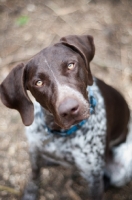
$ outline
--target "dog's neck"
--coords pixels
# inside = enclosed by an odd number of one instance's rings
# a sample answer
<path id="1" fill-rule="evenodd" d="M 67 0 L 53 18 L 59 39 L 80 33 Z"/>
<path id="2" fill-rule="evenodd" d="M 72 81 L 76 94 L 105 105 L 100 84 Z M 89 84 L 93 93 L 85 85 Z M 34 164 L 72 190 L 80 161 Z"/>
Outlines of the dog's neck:
<path id="1" fill-rule="evenodd" d="M 53 114 L 52 114 L 48 111 L 46 109 L 42 108 L 42 109 L 44 113 L 44 117 L 45 123 L 46 125 L 49 129 L 58 131 L 61 130 L 61 126 L 60 128 L 55 122 Z"/>

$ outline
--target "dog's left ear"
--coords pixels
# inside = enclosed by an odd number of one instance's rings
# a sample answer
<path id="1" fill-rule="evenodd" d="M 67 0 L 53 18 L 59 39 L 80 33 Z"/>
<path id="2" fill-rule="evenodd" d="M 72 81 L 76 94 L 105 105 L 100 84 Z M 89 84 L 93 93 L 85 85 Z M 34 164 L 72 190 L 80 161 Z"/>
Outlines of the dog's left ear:
<path id="1" fill-rule="evenodd" d="M 66 45 L 79 52 L 83 57 L 85 61 L 88 73 L 88 84 L 91 85 L 93 84 L 93 80 L 89 64 L 92 59 L 93 59 L 95 52 L 95 48 L 94 44 L 93 37 L 89 35 L 84 35 L 80 36 L 74 35 L 71 35 L 64 37 L 60 39 L 60 42 Z"/>

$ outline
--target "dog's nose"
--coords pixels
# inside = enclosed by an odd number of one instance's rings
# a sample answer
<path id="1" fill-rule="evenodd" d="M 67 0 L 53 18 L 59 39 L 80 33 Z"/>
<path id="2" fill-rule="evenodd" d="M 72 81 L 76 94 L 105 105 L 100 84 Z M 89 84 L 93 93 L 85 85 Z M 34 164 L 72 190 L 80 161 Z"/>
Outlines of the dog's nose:
<path id="1" fill-rule="evenodd" d="M 79 110 L 79 105 L 78 101 L 72 98 L 68 98 L 64 99 L 63 103 L 62 101 L 58 108 L 58 112 L 60 116 L 64 118 L 72 116 L 70 117 L 72 117 L 78 114 Z"/>

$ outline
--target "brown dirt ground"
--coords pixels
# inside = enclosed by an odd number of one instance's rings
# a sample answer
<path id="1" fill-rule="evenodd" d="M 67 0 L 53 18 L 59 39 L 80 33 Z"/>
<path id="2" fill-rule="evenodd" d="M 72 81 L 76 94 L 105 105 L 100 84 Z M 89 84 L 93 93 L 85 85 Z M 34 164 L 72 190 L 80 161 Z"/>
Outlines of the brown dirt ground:
<path id="1" fill-rule="evenodd" d="M 93 74 L 101 78 L 106 82 L 114 86 L 124 94 L 131 108 L 132 108 L 132 54 L 132 0 L 56 0 L 52 1 L 46 0 L 0 0 L 0 82 L 3 80 L 13 66 L 15 66 L 17 62 L 24 62 L 45 47 L 55 42 L 61 37 L 70 34 L 90 34 L 94 36 L 96 48 L 96 54 L 91 66 Z M 19 115 L 16 111 L 7 109 L 0 102 L 0 200 L 17 200 L 19 199 L 24 186 L 28 179 L 30 172 L 30 166 L 28 152 L 28 145 L 24 133 L 24 129 Z M 40 193 L 41 195 L 40 200 L 87 200 L 87 185 L 83 179 L 76 172 L 72 173 L 69 169 L 57 168 L 47 168 L 43 170 Z M 132 182 L 122 188 L 112 188 L 105 194 L 106 200 L 132 200 Z M 25 22 L 21 23 L 25 15 Z"/>

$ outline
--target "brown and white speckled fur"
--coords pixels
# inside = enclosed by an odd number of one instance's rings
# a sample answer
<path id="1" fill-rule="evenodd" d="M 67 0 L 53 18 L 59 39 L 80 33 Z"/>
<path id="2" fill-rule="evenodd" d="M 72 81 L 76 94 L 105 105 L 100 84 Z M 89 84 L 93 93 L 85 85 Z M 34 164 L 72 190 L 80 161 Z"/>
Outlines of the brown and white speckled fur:
<path id="1" fill-rule="evenodd" d="M 72 35 L 64 37 L 57 43 L 44 49 L 36 55 L 29 61 L 25 64 L 20 64 L 12 70 L 0 86 L 1 101 L 8 107 L 18 110 L 22 118 L 23 123 L 27 126 L 26 131 L 27 138 L 30 146 L 30 153 L 32 172 L 31 179 L 25 189 L 22 200 L 37 200 L 38 198 L 40 172 L 42 167 L 48 165 L 62 165 L 66 167 L 71 167 L 79 169 L 83 177 L 88 181 L 89 189 L 89 198 L 92 200 L 103 200 L 105 183 L 104 178 L 106 175 L 109 179 L 111 184 L 119 186 L 129 181 L 132 176 L 132 144 L 132 122 L 128 105 L 120 93 L 97 78 L 92 78 L 90 67 L 90 63 L 94 56 L 95 50 L 93 38 L 87 35 L 81 36 Z M 73 134 L 67 137 L 58 136 L 47 131 L 45 124 L 52 130 L 60 130 L 68 128 L 87 118 L 87 122 Z M 94 114 L 90 115 L 90 104 L 88 87 L 90 86 L 94 96 L 97 100 L 97 104 Z M 27 90 L 29 90 L 38 103 L 33 104 L 27 94 Z M 72 64 L 71 70 L 68 64 Z M 40 85 L 35 84 L 40 81 Z M 119 158 L 122 154 L 122 159 Z"/>

